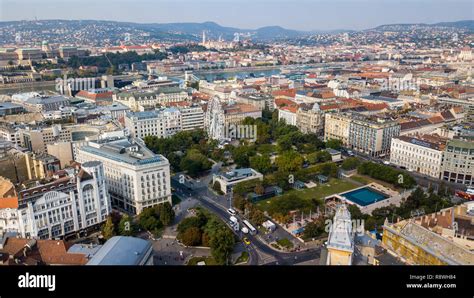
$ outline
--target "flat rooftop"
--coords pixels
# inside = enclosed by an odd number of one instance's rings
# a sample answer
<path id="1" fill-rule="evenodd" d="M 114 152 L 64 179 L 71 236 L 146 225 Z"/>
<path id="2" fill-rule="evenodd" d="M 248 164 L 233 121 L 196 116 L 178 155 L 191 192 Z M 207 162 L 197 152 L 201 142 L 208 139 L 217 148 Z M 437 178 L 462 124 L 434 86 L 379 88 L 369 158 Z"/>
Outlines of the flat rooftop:
<path id="1" fill-rule="evenodd" d="M 89 142 L 89 145 L 82 146 L 80 150 L 90 153 L 112 160 L 132 165 L 143 165 L 152 163 L 167 162 L 166 158 L 161 155 L 155 154 L 139 141 L 137 140 L 120 139 L 113 141 L 104 141 L 100 142 L 94 141 Z"/>

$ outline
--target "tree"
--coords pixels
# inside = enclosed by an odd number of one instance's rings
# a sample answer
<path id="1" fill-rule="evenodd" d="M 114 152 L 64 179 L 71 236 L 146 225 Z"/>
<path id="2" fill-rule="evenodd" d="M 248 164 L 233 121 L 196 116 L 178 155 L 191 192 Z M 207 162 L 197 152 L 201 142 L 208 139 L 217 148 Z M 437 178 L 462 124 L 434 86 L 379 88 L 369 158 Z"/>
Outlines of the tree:
<path id="1" fill-rule="evenodd" d="M 221 193 L 222 192 L 221 187 L 221 185 L 219 181 L 215 181 L 213 184 L 212 189 L 213 187 L 213 190 L 219 193 Z"/>
<path id="2" fill-rule="evenodd" d="M 205 156 L 196 149 L 189 149 L 185 157 L 181 160 L 180 164 L 180 168 L 183 170 L 187 171 L 188 175 L 195 176 L 199 173 L 210 169 L 212 164 L 211 163 L 207 158 L 206 156 Z"/>
<path id="3" fill-rule="evenodd" d="M 201 244 L 201 240 L 202 234 L 200 229 L 196 227 L 190 227 L 181 235 L 180 240 L 184 245 L 189 246 L 196 246 Z"/>
<path id="4" fill-rule="evenodd" d="M 348 211 L 349 211 L 351 215 L 351 219 L 365 219 L 366 217 L 361 211 L 359 207 L 355 205 L 350 204 L 348 207 Z"/>
<path id="5" fill-rule="evenodd" d="M 257 156 L 250 157 L 250 167 L 262 173 L 263 174 L 270 172 L 272 166 L 271 165 L 271 161 L 269 157 L 268 156 L 260 155 L 255 155 Z"/>
<path id="6" fill-rule="evenodd" d="M 360 164 L 360 160 L 358 158 L 354 157 L 349 157 L 344 160 L 341 166 L 342 169 L 347 170 L 353 170 L 357 168 Z"/>
<path id="7" fill-rule="evenodd" d="M 321 151 L 310 153 L 307 157 L 308 162 L 311 164 L 319 163 L 324 162 L 331 161 L 332 159 L 331 154 L 328 152 L 324 150 L 319 150 Z"/>
<path id="8" fill-rule="evenodd" d="M 232 151 L 232 157 L 237 166 L 238 167 L 245 168 L 250 166 L 250 157 L 255 155 L 255 150 L 253 146 L 238 146 L 240 147 L 235 147 Z"/>
<path id="9" fill-rule="evenodd" d="M 337 139 L 329 139 L 326 143 L 326 148 L 331 148 L 336 150 L 340 150 L 342 146 L 342 141 Z"/>
<path id="10" fill-rule="evenodd" d="M 107 241 L 109 239 L 116 235 L 115 230 L 115 228 L 111 216 L 108 216 L 106 222 L 103 227 L 102 230 L 102 234 Z"/>
<path id="11" fill-rule="evenodd" d="M 292 149 L 292 145 L 293 145 L 292 141 L 289 135 L 284 135 L 278 139 L 278 144 L 280 151 L 287 151 Z"/>
<path id="12" fill-rule="evenodd" d="M 121 220 L 119 224 L 119 234 L 125 236 L 131 236 L 135 234 L 137 229 L 136 225 L 133 220 L 129 215 L 124 215 Z"/>
<path id="13" fill-rule="evenodd" d="M 201 244 L 202 246 L 209 247 L 210 245 L 210 239 L 209 235 L 205 232 L 202 233 Z"/>
<path id="14" fill-rule="evenodd" d="M 266 219 L 265 216 L 262 211 L 261 211 L 251 204 L 248 204 L 252 206 L 250 209 L 249 214 L 249 219 L 253 224 L 257 225 L 257 226 L 262 224 Z"/>
<path id="15" fill-rule="evenodd" d="M 316 220 L 306 225 L 304 230 L 303 233 L 303 238 L 305 239 L 309 239 L 318 237 L 324 234 L 325 232 L 325 220 L 322 216 Z"/>
<path id="16" fill-rule="evenodd" d="M 335 163 L 329 162 L 327 163 L 321 164 L 320 170 L 323 175 L 330 177 L 337 177 L 337 169 L 338 169 Z"/>
<path id="17" fill-rule="evenodd" d="M 243 211 L 245 207 L 245 206 L 248 202 L 245 198 L 238 194 L 234 193 L 233 196 L 232 202 L 234 207 L 238 209 Z"/>
<path id="18" fill-rule="evenodd" d="M 226 264 L 233 250 L 235 242 L 234 234 L 227 228 L 219 229 L 211 239 L 210 243 L 211 249 L 211 253 L 213 257 L 218 263 L 222 264 Z"/>
<path id="19" fill-rule="evenodd" d="M 165 203 L 157 205 L 157 212 L 159 215 L 159 219 L 164 226 L 166 226 L 170 225 L 173 221 L 175 217 L 175 213 L 170 203 L 169 202 L 165 202 Z"/>
<path id="20" fill-rule="evenodd" d="M 276 158 L 275 162 L 277 166 L 279 171 L 288 172 L 295 172 L 299 169 L 300 169 L 303 164 L 304 161 L 302 156 L 298 153 L 294 151 L 287 151 Z"/>

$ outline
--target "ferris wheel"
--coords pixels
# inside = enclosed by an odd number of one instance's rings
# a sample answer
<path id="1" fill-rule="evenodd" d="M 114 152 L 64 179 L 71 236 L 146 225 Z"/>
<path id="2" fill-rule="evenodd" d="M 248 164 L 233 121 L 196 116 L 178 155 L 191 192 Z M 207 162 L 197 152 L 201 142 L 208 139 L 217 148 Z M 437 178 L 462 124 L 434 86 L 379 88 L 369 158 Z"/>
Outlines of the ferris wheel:
<path id="1" fill-rule="evenodd" d="M 222 104 L 218 96 L 214 96 L 209 102 L 206 114 L 206 119 L 205 123 L 209 138 L 218 140 L 223 138 L 224 122 L 224 112 L 222 108 Z"/>

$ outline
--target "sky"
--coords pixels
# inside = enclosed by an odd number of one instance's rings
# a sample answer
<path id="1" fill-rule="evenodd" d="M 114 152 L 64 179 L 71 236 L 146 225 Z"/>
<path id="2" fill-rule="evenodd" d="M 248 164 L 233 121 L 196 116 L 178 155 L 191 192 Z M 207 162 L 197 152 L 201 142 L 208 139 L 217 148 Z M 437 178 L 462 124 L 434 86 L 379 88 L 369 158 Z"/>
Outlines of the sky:
<path id="1" fill-rule="evenodd" d="M 213 21 L 221 25 L 246 29 L 253 29 L 265 26 L 277 25 L 290 29 L 304 30 L 363 29 L 372 28 L 382 24 L 405 23 L 433 23 L 445 21 L 470 20 L 474 19 L 474 0 L 469 0 L 0 0 L 0 21 L 57 19 L 80 20 L 88 19 L 99 20 L 125 21 L 145 23 L 198 22 Z"/>

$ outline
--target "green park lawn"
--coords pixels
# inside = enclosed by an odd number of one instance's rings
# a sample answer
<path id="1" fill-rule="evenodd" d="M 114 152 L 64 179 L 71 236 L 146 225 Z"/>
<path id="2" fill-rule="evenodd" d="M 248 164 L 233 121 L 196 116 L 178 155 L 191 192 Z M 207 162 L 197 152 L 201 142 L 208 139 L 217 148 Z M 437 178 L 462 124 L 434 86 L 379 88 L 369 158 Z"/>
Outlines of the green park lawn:
<path id="1" fill-rule="evenodd" d="M 315 187 L 298 190 L 293 189 L 285 192 L 283 195 L 278 197 L 279 198 L 294 194 L 301 198 L 308 200 L 315 199 L 322 199 L 330 195 L 350 190 L 359 187 L 355 183 L 345 180 L 331 178 L 329 182 L 323 184 L 319 184 Z M 256 203 L 257 207 L 263 211 L 267 211 L 269 206 L 272 204 L 272 198 L 260 201 L 261 202 Z"/>

